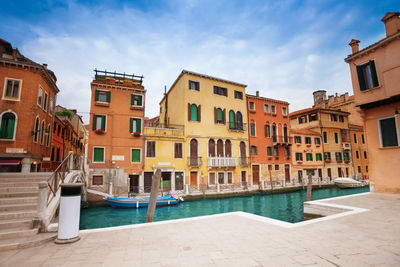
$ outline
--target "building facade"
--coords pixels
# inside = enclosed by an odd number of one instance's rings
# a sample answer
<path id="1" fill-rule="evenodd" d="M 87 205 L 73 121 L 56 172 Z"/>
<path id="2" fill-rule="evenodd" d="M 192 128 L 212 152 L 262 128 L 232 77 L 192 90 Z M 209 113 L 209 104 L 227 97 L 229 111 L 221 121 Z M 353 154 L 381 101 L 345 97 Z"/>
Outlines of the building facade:
<path id="1" fill-rule="evenodd" d="M 145 101 L 145 90 L 142 84 L 142 76 L 139 76 L 105 72 L 96 70 L 95 77 L 91 84 L 91 92 L 90 127 L 88 148 L 89 172 L 89 188 L 118 195 L 129 192 L 129 186 L 131 182 L 137 184 L 143 175 L 143 163 L 144 143 L 143 128 Z"/>
<path id="2" fill-rule="evenodd" d="M 0 113 L 0 171 L 10 172 L 17 171 L 28 172 L 41 170 L 41 164 L 45 161 L 49 162 L 51 155 L 51 143 L 53 130 L 55 100 L 56 96 L 59 91 L 56 84 L 57 79 L 54 73 L 48 69 L 46 64 L 40 65 L 25 57 L 16 49 L 12 48 L 11 44 L 1 39 L 0 40 L 0 82 L 1 86 Z"/>
<path id="3" fill-rule="evenodd" d="M 248 129 L 249 137 L 251 169 L 251 179 L 253 185 L 258 185 L 262 181 L 267 184 L 285 181 L 284 182 L 291 183 L 291 157 L 290 148 L 292 141 L 289 135 L 289 117 L 288 102 L 261 97 L 257 90 L 256 95 L 246 95 L 248 111 L 248 119 L 249 125 Z"/>
<path id="4" fill-rule="evenodd" d="M 386 35 L 383 39 L 363 49 L 359 50 L 359 41 L 354 39 L 349 44 L 352 49 L 352 53 L 344 60 L 349 64 L 355 100 L 356 105 L 360 107 L 363 113 L 364 125 L 365 134 L 368 140 L 367 147 L 369 158 L 369 176 L 371 188 L 377 192 L 400 193 L 400 181 L 399 177 L 400 169 L 400 140 L 399 135 L 400 83 L 400 12 L 389 12 L 381 19 L 385 25 Z"/>
<path id="5" fill-rule="evenodd" d="M 184 177 L 184 183 L 191 190 L 222 189 L 220 188 L 245 185 L 249 183 L 248 137 L 247 128 L 247 112 L 245 94 L 246 85 L 206 75 L 183 70 L 160 102 L 160 110 L 159 123 L 167 127 L 175 125 L 183 128 L 182 153 L 183 162 L 185 162 Z M 173 161 L 156 165 L 154 167 L 171 168 Z"/>

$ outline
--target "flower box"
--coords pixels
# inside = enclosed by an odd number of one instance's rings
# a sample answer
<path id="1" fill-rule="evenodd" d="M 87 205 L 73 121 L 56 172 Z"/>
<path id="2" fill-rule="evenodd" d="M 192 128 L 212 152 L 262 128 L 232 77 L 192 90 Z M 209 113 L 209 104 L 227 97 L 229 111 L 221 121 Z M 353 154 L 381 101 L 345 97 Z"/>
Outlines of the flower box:
<path id="1" fill-rule="evenodd" d="M 98 129 L 94 131 L 95 133 L 101 135 L 105 133 L 103 129 Z"/>
<path id="2" fill-rule="evenodd" d="M 136 137 L 138 137 L 142 134 L 139 132 L 133 132 L 130 134 Z"/>

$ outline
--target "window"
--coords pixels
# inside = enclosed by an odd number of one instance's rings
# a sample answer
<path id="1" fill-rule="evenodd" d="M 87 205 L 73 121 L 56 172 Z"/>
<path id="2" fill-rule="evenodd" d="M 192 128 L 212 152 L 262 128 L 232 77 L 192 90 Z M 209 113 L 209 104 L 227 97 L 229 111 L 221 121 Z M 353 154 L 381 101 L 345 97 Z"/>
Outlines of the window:
<path id="1" fill-rule="evenodd" d="M 279 165 L 277 164 L 275 164 L 275 170 L 279 170 Z"/>
<path id="2" fill-rule="evenodd" d="M 98 147 L 94 147 L 93 156 L 93 162 L 104 163 L 104 150 L 106 149 Z"/>
<path id="3" fill-rule="evenodd" d="M 276 114 L 276 109 L 275 105 L 271 105 L 271 112 L 272 114 Z"/>
<path id="4" fill-rule="evenodd" d="M 229 128 L 232 129 L 236 129 L 236 124 L 235 119 L 236 115 L 235 117 L 235 112 L 232 110 L 230 110 L 229 113 Z"/>
<path id="5" fill-rule="evenodd" d="M 324 160 L 326 161 L 330 161 L 331 159 L 331 152 L 324 152 Z"/>
<path id="6" fill-rule="evenodd" d="M 102 102 L 110 102 L 111 94 L 111 92 L 110 91 L 96 90 L 95 91 L 95 101 Z"/>
<path id="7" fill-rule="evenodd" d="M 44 120 L 43 120 L 41 124 L 40 133 L 40 144 L 43 145 L 44 143 L 45 126 Z"/>
<path id="8" fill-rule="evenodd" d="M 52 146 L 51 155 L 51 159 L 50 157 L 51 161 L 54 161 L 55 152 L 55 148 L 56 147 Z"/>
<path id="9" fill-rule="evenodd" d="M 249 102 L 249 110 L 254 111 L 255 111 L 255 106 L 254 102 Z"/>
<path id="10" fill-rule="evenodd" d="M 183 147 L 182 143 L 175 143 L 174 146 L 174 157 L 177 158 L 183 158 L 183 154 L 182 147 Z"/>
<path id="11" fill-rule="evenodd" d="M 240 111 L 237 111 L 236 116 L 236 129 L 239 130 L 243 130 L 243 119 L 242 115 Z"/>
<path id="12" fill-rule="evenodd" d="M 354 152 L 356 152 L 356 158 L 359 159 L 359 151 L 358 150 Z"/>
<path id="13" fill-rule="evenodd" d="M 215 173 L 216 172 L 209 172 L 209 185 L 214 185 L 216 184 Z"/>
<path id="14" fill-rule="evenodd" d="M 311 144 L 311 137 L 305 137 L 305 144 Z"/>
<path id="15" fill-rule="evenodd" d="M 301 153 L 295 153 L 296 161 L 303 161 L 303 154 Z"/>
<path id="16" fill-rule="evenodd" d="M 344 122 L 344 116 L 343 115 L 339 115 L 339 122 Z"/>
<path id="17" fill-rule="evenodd" d="M 313 157 L 312 153 L 306 153 L 306 160 L 309 161 L 313 161 Z"/>
<path id="18" fill-rule="evenodd" d="M 359 166 L 357 167 L 358 173 L 361 173 L 361 166 Z"/>
<path id="19" fill-rule="evenodd" d="M 201 105 L 192 104 L 188 103 L 188 120 L 191 121 L 201 121 Z"/>
<path id="20" fill-rule="evenodd" d="M 46 134 L 46 146 L 49 147 L 50 145 L 51 129 L 51 127 L 49 123 L 48 128 Z"/>
<path id="21" fill-rule="evenodd" d="M 139 149 L 133 148 L 135 149 L 131 149 L 131 162 L 133 163 L 137 163 L 141 161 L 141 150 Z"/>
<path id="22" fill-rule="evenodd" d="M 316 153 L 316 161 L 322 161 L 322 154 L 320 153 Z"/>
<path id="23" fill-rule="evenodd" d="M 56 151 L 56 160 L 58 163 L 61 159 L 60 154 L 60 148 L 57 148 Z"/>
<path id="24" fill-rule="evenodd" d="M 265 137 L 271 137 L 270 129 L 270 125 L 268 124 L 266 125 L 265 126 Z"/>
<path id="25" fill-rule="evenodd" d="M 350 161 L 350 153 L 346 151 L 347 152 L 343 152 L 344 161 Z"/>
<path id="26" fill-rule="evenodd" d="M 225 183 L 224 178 L 224 173 L 223 172 L 219 172 L 218 175 L 218 183 L 220 184 L 224 184 Z"/>
<path id="27" fill-rule="evenodd" d="M 142 119 L 140 118 L 130 118 L 130 133 L 137 133 L 141 134 L 142 132 Z"/>
<path id="28" fill-rule="evenodd" d="M 34 138 L 34 142 L 38 142 L 39 132 L 39 119 L 38 116 L 35 120 L 34 133 L 33 132 Z"/>
<path id="29" fill-rule="evenodd" d="M 199 82 L 195 81 L 189 80 L 189 90 L 199 91 Z"/>
<path id="30" fill-rule="evenodd" d="M 257 150 L 257 146 L 250 146 L 250 155 L 257 155 L 258 154 Z"/>
<path id="31" fill-rule="evenodd" d="M 103 175 L 93 175 L 92 178 L 92 185 L 103 185 Z"/>
<path id="32" fill-rule="evenodd" d="M 250 123 L 250 136 L 255 136 L 256 135 L 255 124 L 256 123 Z"/>
<path id="33" fill-rule="evenodd" d="M 141 95 L 132 94 L 131 97 L 131 106 L 137 106 L 142 107 L 143 105 L 143 96 Z"/>
<path id="34" fill-rule="evenodd" d="M 50 114 L 53 114 L 54 112 L 54 100 L 51 96 L 50 100 L 49 109 Z"/>
<path id="35" fill-rule="evenodd" d="M 233 177 L 232 172 L 227 172 L 227 174 L 228 178 L 227 176 L 228 180 L 227 183 L 230 184 L 234 183 L 233 182 Z"/>
<path id="36" fill-rule="evenodd" d="M 105 131 L 106 127 L 106 115 L 93 115 L 93 122 L 92 129 L 95 130 L 101 130 Z"/>
<path id="37" fill-rule="evenodd" d="M 328 143 L 327 132 L 323 132 L 323 138 L 324 144 L 327 144 Z"/>
<path id="38" fill-rule="evenodd" d="M 355 132 L 353 136 L 354 142 L 356 145 L 357 143 L 357 136 Z"/>
<path id="39" fill-rule="evenodd" d="M 284 153 L 285 157 L 290 157 L 290 148 L 286 146 L 284 148 Z"/>
<path id="40" fill-rule="evenodd" d="M 316 137 L 315 139 L 314 137 L 314 142 L 316 145 L 320 145 L 321 143 L 321 142 L 320 138 Z"/>
<path id="41" fill-rule="evenodd" d="M 367 159 L 367 151 L 364 151 L 364 159 Z"/>
<path id="42" fill-rule="evenodd" d="M 330 114 L 330 120 L 332 121 L 336 121 L 334 122 L 338 121 L 338 117 L 337 114 Z"/>
<path id="43" fill-rule="evenodd" d="M 218 124 L 224 124 L 225 122 L 225 109 L 223 110 L 220 108 L 214 108 L 214 115 L 215 123 Z"/>
<path id="44" fill-rule="evenodd" d="M 341 162 L 342 160 L 342 153 L 340 152 L 335 152 L 336 161 Z"/>
<path id="45" fill-rule="evenodd" d="M 266 148 L 267 156 L 270 156 L 271 158 L 272 154 L 272 148 L 273 147 L 269 146 Z"/>
<path id="46" fill-rule="evenodd" d="M 275 157 L 279 157 L 279 148 L 276 146 L 274 146 L 273 149 L 273 154 Z"/>
<path id="47" fill-rule="evenodd" d="M 269 112 L 269 108 L 267 104 L 264 104 L 264 112 L 267 113 Z"/>
<path id="48" fill-rule="evenodd" d="M 377 74 L 374 61 L 372 60 L 367 63 L 363 65 L 356 66 L 357 73 L 360 89 L 360 91 L 364 91 L 375 87 L 378 87 L 379 85 Z"/>
<path id="49" fill-rule="evenodd" d="M 38 96 L 37 103 L 41 108 L 42 106 L 43 90 L 41 86 L 39 86 Z"/>
<path id="50" fill-rule="evenodd" d="M 301 144 L 301 136 L 295 136 L 294 139 L 295 143 L 300 144 Z"/>
<path id="51" fill-rule="evenodd" d="M 310 123 L 312 121 L 317 121 L 318 119 L 318 114 L 314 113 L 315 114 L 311 114 L 309 115 L 309 119 Z"/>
<path id="52" fill-rule="evenodd" d="M 214 94 L 223 96 L 227 96 L 227 88 L 220 87 L 218 86 L 214 86 L 213 88 Z"/>
<path id="53" fill-rule="evenodd" d="M 47 111 L 48 107 L 48 95 L 45 91 L 44 98 L 43 107 L 44 111 Z"/>
<path id="54" fill-rule="evenodd" d="M 286 107 L 282 107 L 282 114 L 283 116 L 287 116 L 287 108 Z"/>
<path id="55" fill-rule="evenodd" d="M 379 131 L 381 146 L 384 147 L 394 147 L 399 145 L 398 142 L 398 134 L 397 127 L 395 119 L 395 117 L 389 117 L 391 118 L 379 119 L 378 120 L 379 127 Z"/>
<path id="56" fill-rule="evenodd" d="M 155 158 L 156 156 L 155 145 L 155 141 L 146 141 L 146 157 L 149 158 Z"/>
<path id="57" fill-rule="evenodd" d="M 239 91 L 236 91 L 235 89 L 234 93 L 234 97 L 235 99 L 239 99 L 243 100 L 243 93 Z"/>
<path id="58" fill-rule="evenodd" d="M 298 117 L 298 123 L 300 124 L 308 122 L 307 121 L 307 116 L 301 116 L 303 117 Z"/>
<path id="59" fill-rule="evenodd" d="M 3 99 L 14 100 L 19 100 L 20 96 L 20 90 L 22 82 L 22 80 L 21 80 L 6 78 L 5 81 L 5 83 L 3 91 Z"/>
<path id="60" fill-rule="evenodd" d="M 338 144 L 339 142 L 338 133 L 335 132 L 334 135 L 335 143 Z"/>
<path id="61" fill-rule="evenodd" d="M 362 144 L 365 144 L 364 134 L 361 134 Z"/>
<path id="62" fill-rule="evenodd" d="M 11 139 L 9 140 L 15 139 L 15 131 L 16 117 L 14 113 L 8 112 L 6 112 L 2 114 L 0 124 L 0 139 Z"/>

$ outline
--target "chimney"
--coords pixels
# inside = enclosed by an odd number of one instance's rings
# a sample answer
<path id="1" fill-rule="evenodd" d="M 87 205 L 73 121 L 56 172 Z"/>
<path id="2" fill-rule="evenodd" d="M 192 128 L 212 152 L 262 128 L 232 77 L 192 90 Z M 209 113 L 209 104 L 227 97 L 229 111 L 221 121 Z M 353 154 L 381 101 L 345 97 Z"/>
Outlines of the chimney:
<path id="1" fill-rule="evenodd" d="M 344 100 L 347 101 L 348 101 L 349 97 L 349 93 L 347 91 L 344 95 Z"/>
<path id="2" fill-rule="evenodd" d="M 45 70 L 46 68 L 47 70 L 47 67 L 48 65 L 44 63 L 42 64 Z"/>
<path id="3" fill-rule="evenodd" d="M 358 52 L 359 50 L 359 45 L 360 41 L 358 40 L 352 39 L 349 44 L 351 46 L 352 50 L 352 54 L 354 54 Z"/>
<path id="4" fill-rule="evenodd" d="M 400 32 L 400 12 L 387 12 L 385 16 L 382 19 L 382 21 L 385 25 L 386 37 L 389 37 L 399 32 Z"/>
<path id="5" fill-rule="evenodd" d="M 259 97 L 259 91 L 256 91 L 256 97 Z"/>

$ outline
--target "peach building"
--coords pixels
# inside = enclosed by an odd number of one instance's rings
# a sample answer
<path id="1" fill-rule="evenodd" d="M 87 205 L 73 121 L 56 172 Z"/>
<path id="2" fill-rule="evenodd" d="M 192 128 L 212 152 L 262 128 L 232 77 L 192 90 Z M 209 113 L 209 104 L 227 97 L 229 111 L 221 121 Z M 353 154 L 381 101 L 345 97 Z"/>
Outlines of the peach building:
<path id="1" fill-rule="evenodd" d="M 355 100 L 355 104 L 361 108 L 364 121 L 364 128 L 368 142 L 367 146 L 369 158 L 369 176 L 372 190 L 377 192 L 400 193 L 400 179 L 399 179 L 400 167 L 399 127 L 400 91 L 400 12 L 389 12 L 381 19 L 385 25 L 386 35 L 383 39 L 360 50 L 359 47 L 359 41 L 354 39 L 349 44 L 352 49 L 352 54 L 348 56 L 345 60 L 349 64 Z"/>
<path id="2" fill-rule="evenodd" d="M 262 181 L 266 181 L 267 184 L 271 181 L 280 181 L 291 182 L 291 160 L 290 147 L 292 143 L 289 134 L 289 119 L 288 102 L 267 98 L 259 96 L 258 90 L 255 95 L 246 95 L 247 101 L 249 128 L 250 162 L 251 160 L 251 175 L 253 185 L 257 185 Z"/>
<path id="3" fill-rule="evenodd" d="M 118 195 L 128 193 L 130 189 L 139 186 L 140 178 L 143 174 L 143 167 L 144 141 L 143 132 L 145 100 L 145 90 L 142 84 L 143 76 L 128 75 L 95 70 L 96 75 L 91 84 L 91 91 L 92 95 L 91 99 L 89 141 L 88 145 L 89 173 L 89 188 Z"/>

